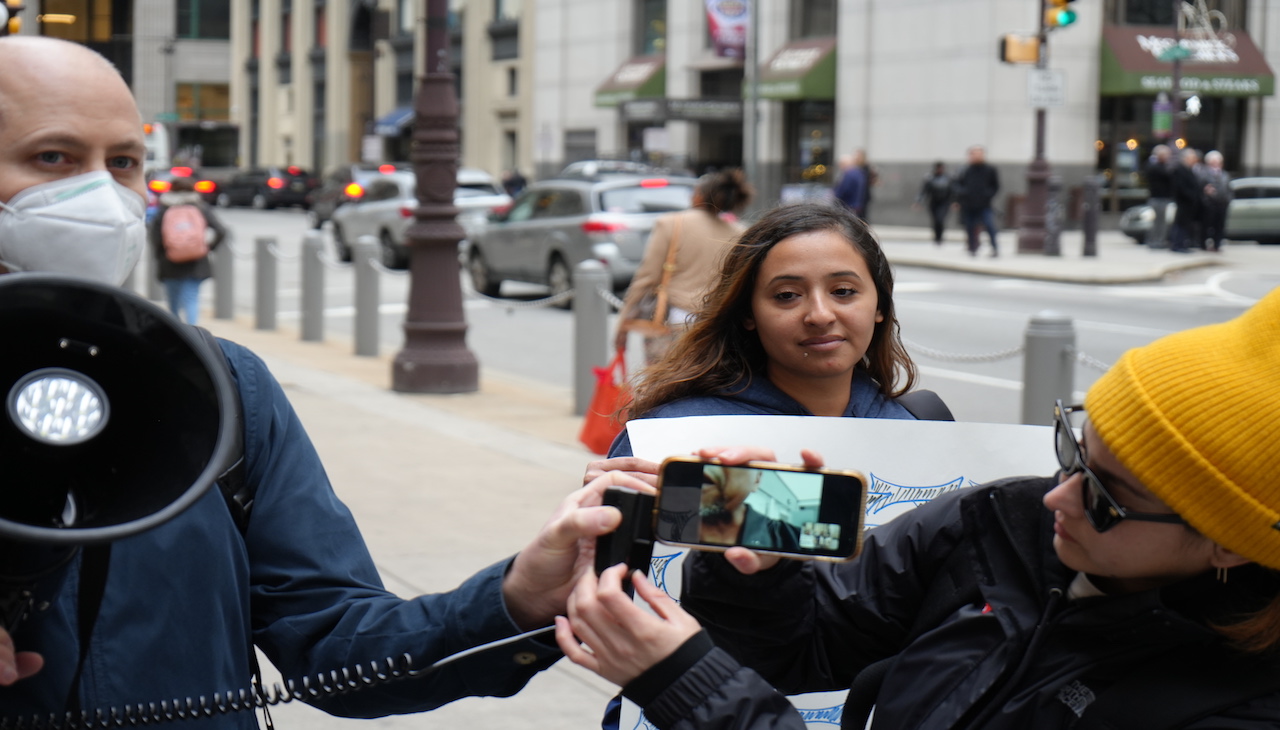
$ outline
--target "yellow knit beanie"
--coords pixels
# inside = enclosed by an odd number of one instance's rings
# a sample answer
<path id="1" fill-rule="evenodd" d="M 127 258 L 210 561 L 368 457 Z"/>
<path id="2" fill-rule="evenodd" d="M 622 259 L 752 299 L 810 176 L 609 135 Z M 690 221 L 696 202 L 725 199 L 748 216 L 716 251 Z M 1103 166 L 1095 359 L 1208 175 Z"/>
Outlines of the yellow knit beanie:
<path id="1" fill-rule="evenodd" d="M 1129 351 L 1088 391 L 1086 411 L 1100 438 L 1140 482 L 1209 539 L 1250 560 L 1280 570 L 1280 291 L 1278 287 L 1236 320 L 1180 332 Z"/>

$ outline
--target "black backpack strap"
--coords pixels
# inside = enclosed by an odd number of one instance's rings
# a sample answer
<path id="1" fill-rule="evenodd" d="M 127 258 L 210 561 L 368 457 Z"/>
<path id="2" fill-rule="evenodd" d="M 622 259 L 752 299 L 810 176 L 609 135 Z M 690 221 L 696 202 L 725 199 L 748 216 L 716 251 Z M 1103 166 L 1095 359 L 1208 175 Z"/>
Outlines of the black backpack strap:
<path id="1" fill-rule="evenodd" d="M 1280 691 L 1280 666 L 1274 656 L 1250 656 L 1219 646 L 1206 646 L 1199 649 L 1185 649 L 1160 656 L 1123 676 L 1119 681 L 1103 690 L 1085 710 L 1076 728 L 1083 730 L 1126 730 L 1139 727 L 1167 729 L 1180 728 L 1251 700 Z"/>
<path id="2" fill-rule="evenodd" d="M 894 400 L 905 408 L 919 420 L 954 421 L 954 417 L 945 403 L 933 390 L 915 390 L 897 397 Z"/>
<path id="3" fill-rule="evenodd" d="M 234 430 L 235 441 L 231 463 L 218 478 L 217 483 L 235 523 L 242 535 L 246 533 L 255 495 L 256 487 L 245 478 L 242 404 L 238 395 L 233 400 L 235 404 L 235 411 L 232 415 L 237 426 Z M 214 360 L 222 365 L 233 383 L 235 382 L 230 366 L 214 335 L 204 327 L 194 327 L 214 355 Z"/>

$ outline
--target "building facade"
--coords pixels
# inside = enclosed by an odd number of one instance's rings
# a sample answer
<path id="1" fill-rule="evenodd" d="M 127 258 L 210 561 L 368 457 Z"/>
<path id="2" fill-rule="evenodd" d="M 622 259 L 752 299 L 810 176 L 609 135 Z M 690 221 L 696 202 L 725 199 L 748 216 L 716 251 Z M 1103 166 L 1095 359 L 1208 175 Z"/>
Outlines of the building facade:
<path id="1" fill-rule="evenodd" d="M 232 70 L 227 63 L 230 46 L 230 0 L 37 0 L 26 3 L 22 33 L 51 36 L 82 43 L 102 54 L 118 68 L 134 92 L 149 133 L 163 139 L 161 161 L 173 160 L 194 165 L 227 166 L 236 164 L 238 127 L 232 122 L 230 95 Z"/>
<path id="2" fill-rule="evenodd" d="M 1028 66 L 1000 62 L 997 42 L 1006 33 L 1036 34 L 1042 3 L 1034 0 L 809 0 L 751 5 L 740 0 L 539 0 L 531 22 L 534 41 L 536 168 L 543 176 L 574 160 L 595 157 L 640 159 L 699 171 L 748 162 L 765 201 L 809 192 L 833 183 L 838 156 L 862 148 L 878 173 L 869 218 L 882 223 L 919 223 L 923 214 L 911 208 L 926 172 L 938 160 L 957 172 L 968 147 L 981 144 L 1000 171 L 1004 190 L 996 205 L 1013 225 L 1037 134 Z M 1046 115 L 1045 155 L 1071 195 L 1067 213 L 1078 209 L 1078 189 L 1086 175 L 1103 174 L 1109 182 L 1107 205 L 1118 207 L 1142 194 L 1141 164 L 1162 136 L 1152 112 L 1160 89 L 1170 90 L 1172 64 L 1151 57 L 1173 41 L 1174 9 L 1169 0 L 1104 0 L 1080 5 L 1076 23 L 1049 33 L 1046 66 L 1065 82 Z M 1265 0 L 1191 0 L 1183 32 L 1198 55 L 1183 63 L 1182 90 L 1196 96 L 1200 113 L 1183 121 L 1183 145 L 1224 151 L 1231 171 L 1252 174 L 1280 171 L 1279 132 L 1264 123 L 1276 114 L 1272 70 L 1280 59 L 1280 8 L 1271 13 Z M 753 72 L 744 64 L 749 52 L 726 52 L 718 36 L 727 21 L 755 14 L 756 31 L 744 31 L 758 61 Z M 1191 39 L 1206 16 L 1215 41 Z M 755 160 L 742 154 L 742 142 L 755 136 Z M 741 103 L 755 91 L 755 114 Z"/>

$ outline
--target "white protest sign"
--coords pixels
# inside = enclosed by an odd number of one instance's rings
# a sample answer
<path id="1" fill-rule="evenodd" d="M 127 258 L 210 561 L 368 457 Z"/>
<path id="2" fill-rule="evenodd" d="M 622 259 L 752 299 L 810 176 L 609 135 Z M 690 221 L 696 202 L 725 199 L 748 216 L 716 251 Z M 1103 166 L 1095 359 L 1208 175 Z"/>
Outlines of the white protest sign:
<path id="1" fill-rule="evenodd" d="M 873 419 L 744 415 L 630 420 L 627 429 L 635 456 L 659 462 L 668 456 L 689 454 L 702 447 L 741 445 L 763 446 L 773 449 L 779 461 L 800 464 L 800 449 L 812 449 L 822 454 L 828 467 L 859 470 L 868 477 L 867 526 L 880 525 L 940 494 L 1009 476 L 1053 474 L 1058 468 L 1053 449 L 1053 428 L 1045 426 Z M 845 692 L 824 692 L 789 697 L 811 728 L 825 730 L 840 724 Z M 656 584 L 675 597 L 680 595 L 681 563 L 685 550 L 656 543 L 649 573 Z M 623 700 L 620 730 L 643 730 L 652 728 L 636 705 Z"/>

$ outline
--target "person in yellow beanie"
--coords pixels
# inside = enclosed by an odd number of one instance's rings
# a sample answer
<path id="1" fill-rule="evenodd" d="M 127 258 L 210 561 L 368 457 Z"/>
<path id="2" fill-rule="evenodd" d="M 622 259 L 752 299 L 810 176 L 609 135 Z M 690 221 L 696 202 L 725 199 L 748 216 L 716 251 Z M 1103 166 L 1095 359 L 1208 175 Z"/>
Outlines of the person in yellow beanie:
<path id="1" fill-rule="evenodd" d="M 659 730 L 806 727 L 784 694 L 852 688 L 840 727 L 861 729 L 873 704 L 872 728 L 977 728 L 988 729 L 1129 728 L 1280 728 L 1280 422 L 1280 292 L 1279 288 L 1233 321 L 1180 332 L 1129 352 L 1089 390 L 1083 407 L 1058 403 L 1055 447 L 1062 470 L 1052 478 L 1018 477 L 945 495 L 867 534 L 860 557 L 843 564 L 781 561 L 737 547 L 723 554 L 694 553 L 685 561 L 682 602 L 677 604 L 636 572 L 630 578 L 653 612 L 635 606 L 620 586 L 625 566 L 583 576 L 570 599 L 568 617 L 557 617 L 557 640 L 569 659 L 618 683 Z M 729 464 L 773 457 L 761 448 L 703 451 Z M 810 467 L 822 462 L 816 454 L 805 453 Z"/>

